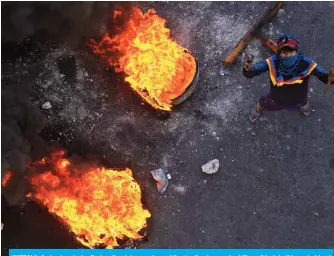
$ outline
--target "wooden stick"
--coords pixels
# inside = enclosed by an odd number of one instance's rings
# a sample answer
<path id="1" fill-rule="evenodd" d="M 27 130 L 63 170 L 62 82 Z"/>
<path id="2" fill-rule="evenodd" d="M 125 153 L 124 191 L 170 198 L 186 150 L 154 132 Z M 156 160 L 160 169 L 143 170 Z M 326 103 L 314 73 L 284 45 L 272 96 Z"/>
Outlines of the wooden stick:
<path id="1" fill-rule="evenodd" d="M 331 85 L 331 81 L 332 82 L 330 78 L 328 76 L 328 81 L 324 90 L 324 94 L 325 92 L 326 94 L 329 89 Z"/>
<path id="2" fill-rule="evenodd" d="M 261 20 L 252 27 L 243 37 L 233 49 L 227 56 L 223 62 L 223 66 L 227 66 L 233 64 L 244 50 L 247 46 L 250 41 L 255 37 L 257 33 L 259 33 L 262 27 L 266 24 L 272 20 L 277 13 L 279 9 L 283 6 L 283 3 L 284 2 L 280 1 L 276 3 L 274 7 L 269 10 L 261 19 Z"/>

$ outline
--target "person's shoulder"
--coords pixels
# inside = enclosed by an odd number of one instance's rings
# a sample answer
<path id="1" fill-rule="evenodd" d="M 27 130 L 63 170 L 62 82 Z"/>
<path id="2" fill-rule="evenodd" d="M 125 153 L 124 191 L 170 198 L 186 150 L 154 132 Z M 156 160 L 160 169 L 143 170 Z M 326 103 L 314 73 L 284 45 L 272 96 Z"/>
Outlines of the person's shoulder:
<path id="1" fill-rule="evenodd" d="M 269 56 L 266 60 L 270 60 L 268 59 L 275 61 L 278 59 L 277 55 L 273 55 Z"/>
<path id="2" fill-rule="evenodd" d="M 311 58 L 302 54 L 300 54 L 299 59 L 299 63 L 300 71 L 305 72 L 307 71 L 315 65 L 316 67 L 316 62 Z"/>
<path id="3" fill-rule="evenodd" d="M 272 65 L 276 66 L 278 62 L 278 58 L 277 55 L 272 55 L 270 56 L 265 59 L 265 62 L 269 64 L 270 66 Z"/>
<path id="4" fill-rule="evenodd" d="M 308 64 L 312 64 L 315 63 L 314 59 L 311 58 L 302 54 L 301 53 L 299 57 L 301 62 L 304 62 Z"/>

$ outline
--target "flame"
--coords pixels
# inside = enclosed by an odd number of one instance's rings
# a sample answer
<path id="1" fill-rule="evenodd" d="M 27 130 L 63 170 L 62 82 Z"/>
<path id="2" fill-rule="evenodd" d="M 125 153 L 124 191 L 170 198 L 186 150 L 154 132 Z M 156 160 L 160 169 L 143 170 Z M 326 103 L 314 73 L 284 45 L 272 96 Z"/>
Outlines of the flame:
<path id="1" fill-rule="evenodd" d="M 120 10 L 114 10 L 114 16 L 113 14 L 114 19 L 116 19 L 121 16 L 122 16 L 122 11 Z"/>
<path id="2" fill-rule="evenodd" d="M 10 171 L 7 171 L 4 175 L 4 176 L 1 182 L 2 186 L 2 187 L 6 187 L 10 181 L 13 175 L 14 174 Z"/>
<path id="3" fill-rule="evenodd" d="M 172 100 L 181 95 L 193 80 L 196 70 L 196 61 L 189 51 L 184 48 L 171 39 L 169 29 L 165 27 L 166 20 L 158 16 L 154 9 L 149 9 L 144 15 L 138 7 L 132 9 L 131 17 L 126 26 L 125 30 L 113 37 L 111 37 L 106 33 L 100 42 L 93 40 L 90 46 L 94 52 L 104 58 L 109 65 L 115 68 L 115 72 L 124 72 L 127 76 L 125 81 L 129 82 L 132 88 L 151 105 L 155 108 L 170 111 L 172 107 Z M 115 18 L 122 14 L 117 12 Z"/>
<path id="4" fill-rule="evenodd" d="M 47 207 L 49 211 L 55 214 L 68 225 L 70 229 L 76 236 L 77 240 L 87 247 L 92 248 L 99 246 L 104 246 L 107 248 L 113 248 L 119 245 L 116 239 L 122 239 L 126 238 L 135 239 L 139 239 L 143 237 L 138 233 L 146 226 L 146 219 L 150 217 L 150 213 L 144 209 L 141 200 L 141 189 L 132 176 L 132 171 L 127 169 L 120 171 L 102 168 L 89 167 L 77 169 L 72 162 L 64 157 L 65 151 L 54 152 L 49 158 L 43 158 L 43 161 L 38 161 L 31 166 L 31 168 L 51 168 L 42 174 L 34 175 L 31 179 L 31 184 L 33 185 L 34 191 L 26 196 L 35 198 Z"/>

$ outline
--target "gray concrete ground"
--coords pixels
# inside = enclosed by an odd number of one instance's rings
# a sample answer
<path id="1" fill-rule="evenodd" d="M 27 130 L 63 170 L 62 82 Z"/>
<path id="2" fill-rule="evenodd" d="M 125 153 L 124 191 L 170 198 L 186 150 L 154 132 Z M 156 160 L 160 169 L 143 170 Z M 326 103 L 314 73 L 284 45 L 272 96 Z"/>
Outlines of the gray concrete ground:
<path id="1" fill-rule="evenodd" d="M 242 66 L 240 61 L 223 76 L 219 75 L 220 64 L 225 55 L 237 42 L 252 24 L 274 3 L 262 2 L 154 2 L 145 4 L 143 8 L 154 7 L 160 15 L 168 20 L 168 25 L 176 41 L 193 52 L 200 64 L 200 78 L 198 86 L 193 95 L 183 104 L 175 109 L 168 119 L 157 118 L 123 82 L 121 77 L 113 78 L 101 63 L 96 62 L 89 50 L 77 51 L 60 46 L 50 51 L 43 62 L 30 60 L 31 65 L 22 68 L 19 61 L 14 65 L 22 76 L 33 68 L 36 75 L 29 81 L 41 94 L 35 101 L 36 106 L 50 100 L 53 107 L 49 110 L 43 110 L 47 118 L 48 127 L 67 127 L 53 137 L 58 137 L 70 148 L 77 148 L 78 142 L 98 152 L 101 157 L 113 165 L 126 165 L 132 168 L 144 191 L 144 199 L 153 216 L 149 223 L 149 239 L 141 248 L 209 248 L 334 247 L 334 137 L 333 104 L 334 88 L 325 96 L 323 92 L 324 84 L 314 78 L 310 83 L 310 101 L 314 110 L 309 118 L 300 117 L 296 112 L 265 113 L 256 124 L 251 124 L 248 119 L 249 109 L 261 95 L 269 89 L 268 74 L 248 80 L 242 76 Z M 274 39 L 282 32 L 294 33 L 299 36 L 303 53 L 314 59 L 322 66 L 327 69 L 334 65 L 333 28 L 334 2 L 286 2 L 278 17 L 262 31 Z M 77 61 L 76 82 L 66 82 L 57 67 L 56 58 L 65 55 L 74 55 Z M 166 194 L 158 194 L 149 172 L 160 167 L 170 171 L 172 179 Z M 221 164 L 219 172 L 210 176 L 201 172 L 201 165 L 214 158 L 218 158 Z M 247 49 L 258 60 L 267 57 L 267 51 L 254 41 Z"/>

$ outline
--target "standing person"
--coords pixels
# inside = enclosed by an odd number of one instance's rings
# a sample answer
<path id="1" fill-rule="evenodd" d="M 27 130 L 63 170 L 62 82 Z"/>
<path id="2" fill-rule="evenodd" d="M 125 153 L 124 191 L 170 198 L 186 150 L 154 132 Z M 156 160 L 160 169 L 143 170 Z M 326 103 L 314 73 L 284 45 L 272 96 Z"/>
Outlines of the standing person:
<path id="1" fill-rule="evenodd" d="M 295 35 L 291 34 L 281 35 L 277 42 L 278 48 L 277 55 L 272 56 L 265 60 L 263 60 L 253 66 L 252 61 L 249 57 L 246 57 L 246 61 L 243 70 L 244 77 L 251 78 L 269 70 L 270 82 L 270 92 L 261 97 L 251 111 L 249 118 L 251 122 L 255 122 L 258 118 L 265 110 L 270 111 L 275 111 L 284 109 L 291 110 L 298 110 L 305 116 L 309 116 L 311 113 L 310 105 L 307 99 L 308 91 L 308 84 L 310 75 L 314 75 L 329 87 L 329 85 L 334 83 L 334 66 L 329 72 L 319 66 L 315 61 L 299 52 L 299 40 Z"/>

